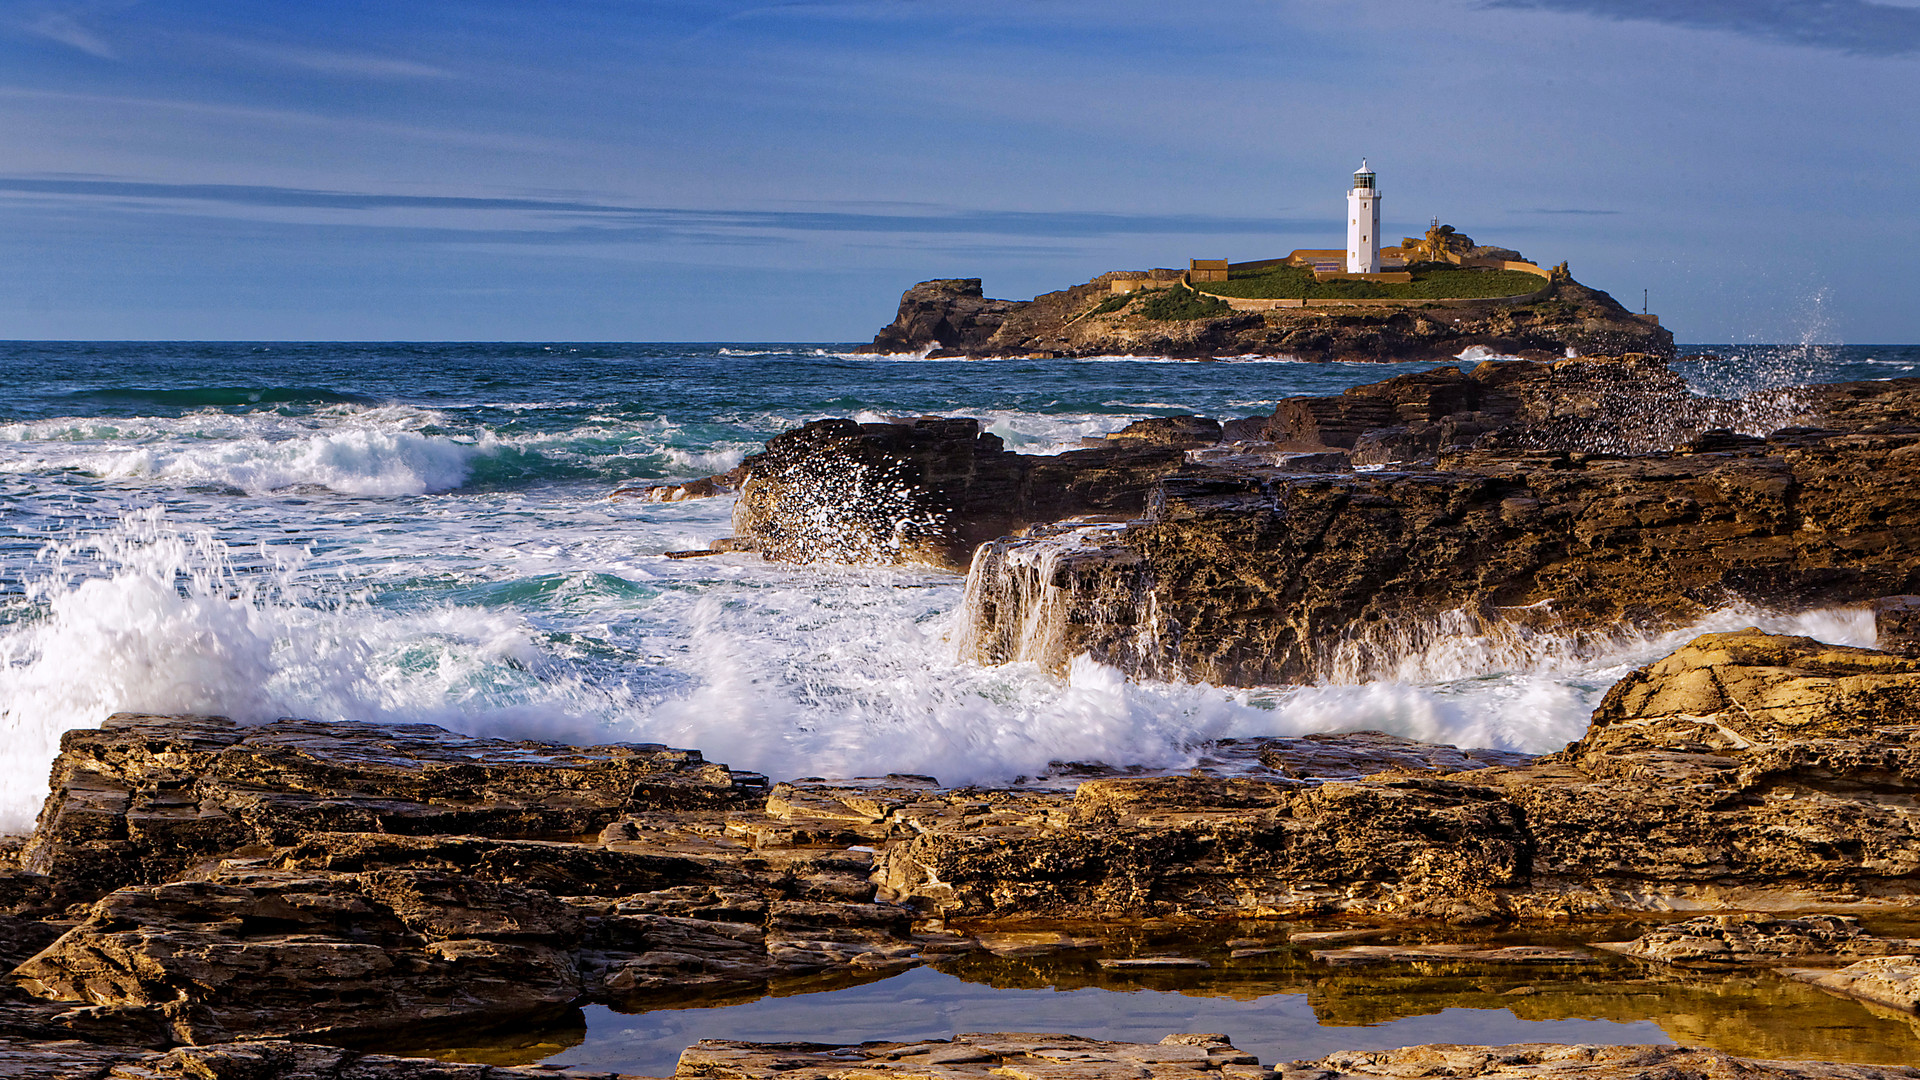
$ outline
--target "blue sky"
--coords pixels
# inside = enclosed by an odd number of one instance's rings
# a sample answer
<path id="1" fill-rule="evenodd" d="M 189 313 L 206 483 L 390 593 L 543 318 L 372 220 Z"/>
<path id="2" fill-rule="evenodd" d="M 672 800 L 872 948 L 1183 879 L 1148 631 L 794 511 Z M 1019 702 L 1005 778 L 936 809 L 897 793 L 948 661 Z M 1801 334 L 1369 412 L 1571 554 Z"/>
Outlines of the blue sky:
<path id="1" fill-rule="evenodd" d="M 0 0 L 0 338 L 862 340 L 890 318 L 900 290 L 923 277 L 982 276 L 991 295 L 1024 298 L 1117 268 L 1175 265 L 1192 256 L 1255 258 L 1341 242 L 1346 179 L 1364 154 L 1379 172 L 1388 235 L 1416 234 L 1434 216 L 1543 263 L 1569 260 L 1576 276 L 1638 307 L 1642 290 L 1683 341 L 1920 342 L 1920 0 L 1219 0 L 1197 5 L 1121 0 L 720 2 L 174 3 Z"/>

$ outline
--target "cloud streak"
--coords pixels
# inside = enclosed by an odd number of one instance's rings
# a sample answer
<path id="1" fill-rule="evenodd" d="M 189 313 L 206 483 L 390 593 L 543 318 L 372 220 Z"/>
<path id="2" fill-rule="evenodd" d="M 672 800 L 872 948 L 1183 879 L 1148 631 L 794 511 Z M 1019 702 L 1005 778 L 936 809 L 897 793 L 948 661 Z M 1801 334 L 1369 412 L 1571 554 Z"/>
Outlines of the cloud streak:
<path id="1" fill-rule="evenodd" d="M 218 39 L 217 44 L 232 52 L 251 59 L 277 65 L 286 65 L 334 76 L 396 80 L 439 79 L 452 78 L 454 73 L 443 68 L 410 60 L 372 54 L 286 47 L 231 39 Z"/>
<path id="2" fill-rule="evenodd" d="M 175 184 L 96 178 L 0 176 L 0 195 L 52 198 L 74 203 L 142 203 L 155 212 L 191 206 L 197 214 L 215 210 L 311 210 L 344 212 L 411 211 L 426 217 L 448 213 L 469 215 L 474 231 L 500 232 L 502 216 L 514 215 L 518 232 L 630 232 L 635 229 L 698 233 L 846 233 L 1087 238 L 1162 234 L 1237 235 L 1251 232 L 1292 233 L 1325 231 L 1329 223 L 1319 219 L 1229 217 L 1200 215 L 928 208 L 923 212 L 725 209 L 644 206 L 601 201 L 520 197 L 441 196 L 335 191 L 257 185 Z"/>
<path id="3" fill-rule="evenodd" d="M 70 15 L 58 13 L 46 13 L 22 27 L 30 34 L 65 45 L 97 58 L 112 60 L 118 60 L 117 52 L 102 38 L 82 25 Z"/>
<path id="4" fill-rule="evenodd" d="M 1657 22 L 1697 29 L 1721 30 L 1794 44 L 1870 56 L 1902 56 L 1920 53 L 1920 9 L 1860 0 L 1488 0 L 1486 7 L 1574 12 L 1619 21 Z"/>

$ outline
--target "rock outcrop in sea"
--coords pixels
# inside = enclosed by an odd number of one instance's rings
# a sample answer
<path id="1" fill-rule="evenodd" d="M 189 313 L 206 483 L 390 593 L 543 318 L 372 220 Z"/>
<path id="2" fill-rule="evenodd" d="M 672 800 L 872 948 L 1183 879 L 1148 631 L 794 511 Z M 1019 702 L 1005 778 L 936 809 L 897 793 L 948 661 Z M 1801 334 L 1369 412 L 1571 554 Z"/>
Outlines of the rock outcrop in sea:
<path id="1" fill-rule="evenodd" d="M 1114 273 L 1024 302 L 987 299 L 979 278 L 922 281 L 903 293 L 897 316 L 863 351 L 973 357 L 1147 355 L 1199 358 L 1283 354 L 1304 360 L 1442 361 L 1475 346 L 1510 355 L 1550 358 L 1569 355 L 1674 354 L 1672 334 L 1648 318 L 1630 312 L 1607 294 L 1569 279 L 1557 280 L 1521 302 L 1497 299 L 1370 308 L 1362 305 L 1223 312 L 1215 315 L 1171 320 L 1147 318 L 1130 307 L 1104 311 Z"/>
<path id="2" fill-rule="evenodd" d="M 718 546 L 795 560 L 920 561 L 969 571 L 962 651 L 986 663 L 1027 660 L 1057 669 L 1082 652 L 1139 676 L 1241 685 L 1374 676 L 1442 636 L 1473 635 L 1514 653 L 1668 629 L 1736 604 L 1795 611 L 1920 592 L 1920 429 L 1908 419 L 1920 404 L 1920 380 L 1904 379 L 1766 391 L 1731 400 L 1697 396 L 1656 357 L 1636 356 L 1437 368 L 1328 396 L 1285 399 L 1266 418 L 1144 420 L 1085 449 L 1049 456 L 1014 455 L 971 420 L 928 418 L 892 423 L 816 422 L 771 440 L 765 454 L 747 460 L 733 536 Z"/>

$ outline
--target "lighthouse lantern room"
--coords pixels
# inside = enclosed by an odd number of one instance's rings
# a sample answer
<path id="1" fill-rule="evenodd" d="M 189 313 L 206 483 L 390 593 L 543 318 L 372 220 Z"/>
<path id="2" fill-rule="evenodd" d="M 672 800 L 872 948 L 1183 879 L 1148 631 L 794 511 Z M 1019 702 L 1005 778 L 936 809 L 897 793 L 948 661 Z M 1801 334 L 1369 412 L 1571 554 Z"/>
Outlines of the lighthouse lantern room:
<path id="1" fill-rule="evenodd" d="M 1380 198 L 1375 183 L 1375 175 L 1364 158 L 1360 169 L 1354 174 L 1353 185 L 1347 195 L 1349 206 L 1349 227 L 1347 245 L 1347 273 L 1378 273 L 1381 269 L 1379 234 Z"/>

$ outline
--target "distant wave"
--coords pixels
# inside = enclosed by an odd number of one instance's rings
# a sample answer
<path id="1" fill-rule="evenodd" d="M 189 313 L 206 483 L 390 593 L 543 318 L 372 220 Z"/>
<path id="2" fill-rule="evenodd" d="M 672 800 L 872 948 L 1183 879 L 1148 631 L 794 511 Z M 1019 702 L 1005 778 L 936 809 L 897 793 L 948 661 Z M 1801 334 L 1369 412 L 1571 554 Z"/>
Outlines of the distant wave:
<path id="1" fill-rule="evenodd" d="M 316 387 L 262 387 L 192 387 L 174 388 L 114 387 L 75 391 L 64 396 L 74 400 L 137 408 L 142 406 L 184 410 L 209 409 L 243 409 L 260 406 L 299 405 L 377 405 L 378 399 L 362 395 Z"/>

